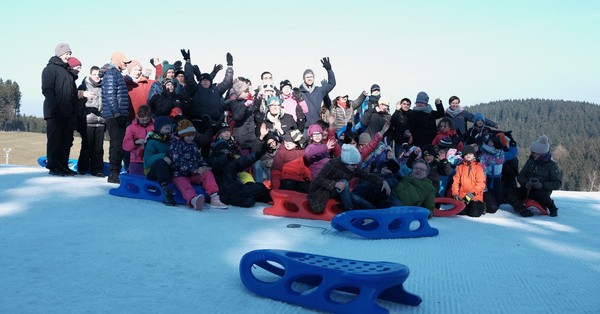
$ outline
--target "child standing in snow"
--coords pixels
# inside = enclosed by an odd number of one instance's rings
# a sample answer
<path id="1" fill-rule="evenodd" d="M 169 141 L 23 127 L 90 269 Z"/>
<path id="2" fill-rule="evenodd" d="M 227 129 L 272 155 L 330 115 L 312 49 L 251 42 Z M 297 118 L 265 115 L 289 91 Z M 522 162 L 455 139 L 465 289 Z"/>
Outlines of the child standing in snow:
<path id="1" fill-rule="evenodd" d="M 177 133 L 178 137 L 173 137 L 170 144 L 169 155 L 172 162 L 171 167 L 173 170 L 173 182 L 180 192 L 190 207 L 192 207 L 197 210 L 202 210 L 204 202 L 204 196 L 201 194 L 196 194 L 192 184 L 201 184 L 211 198 L 211 207 L 223 209 L 227 209 L 226 205 L 220 201 L 219 190 L 213 174 L 210 167 L 206 163 L 194 141 L 196 131 L 191 122 L 187 118 L 178 122 Z"/>

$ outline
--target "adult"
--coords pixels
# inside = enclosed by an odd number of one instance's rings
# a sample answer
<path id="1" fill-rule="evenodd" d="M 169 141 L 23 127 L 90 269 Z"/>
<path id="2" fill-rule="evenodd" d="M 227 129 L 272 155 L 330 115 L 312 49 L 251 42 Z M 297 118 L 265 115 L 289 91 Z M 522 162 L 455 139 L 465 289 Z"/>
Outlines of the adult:
<path id="1" fill-rule="evenodd" d="M 306 69 L 303 74 L 303 82 L 300 86 L 299 89 L 303 97 L 307 104 L 308 110 L 306 114 L 306 125 L 312 125 L 320 118 L 322 103 L 325 96 L 335 87 L 336 83 L 334 72 L 333 72 L 329 58 L 327 57 L 321 59 L 322 66 L 326 69 L 328 76 L 327 82 L 321 86 L 314 86 L 315 79 L 314 72 L 310 69 Z"/>
<path id="2" fill-rule="evenodd" d="M 455 96 L 451 96 L 449 99 L 449 107 L 445 111 L 445 116 L 451 118 L 456 131 L 460 136 L 464 136 L 468 128 L 466 123 L 472 121 L 474 115 L 468 111 L 467 111 L 465 107 L 460 105 L 460 101 L 459 97 Z M 484 120 L 486 126 L 489 126 L 494 128 L 498 127 L 497 123 L 488 119 Z"/>
<path id="3" fill-rule="evenodd" d="M 411 144 L 412 140 L 410 136 L 410 131 L 408 131 L 408 124 L 412 113 L 411 106 L 411 100 L 407 98 L 402 99 L 396 103 L 396 108 L 395 112 L 391 115 L 391 125 L 389 133 L 394 144 L 394 154 L 397 159 L 402 153 L 402 145 L 405 143 Z"/>
<path id="4" fill-rule="evenodd" d="M 418 206 L 426 208 L 431 211 L 429 217 L 432 217 L 432 214 L 435 207 L 435 198 L 436 192 L 428 175 L 430 170 L 429 166 L 425 160 L 419 158 L 414 161 L 412 167 L 412 171 L 409 175 L 404 177 L 393 187 L 391 196 L 399 199 L 404 206 Z"/>
<path id="5" fill-rule="evenodd" d="M 132 120 L 135 118 L 135 114 L 141 106 L 148 104 L 148 96 L 151 86 L 156 82 L 148 77 L 147 77 L 142 74 L 143 69 L 141 63 L 136 60 L 132 60 L 127 66 L 127 70 L 128 74 L 125 78 L 126 83 L 132 106 L 129 118 Z"/>
<path id="6" fill-rule="evenodd" d="M 236 78 L 230 91 L 229 99 L 224 103 L 230 107 L 234 122 L 233 135 L 239 144 L 243 155 L 244 155 L 250 151 L 256 142 L 256 132 L 257 128 L 254 119 L 254 103 L 248 99 L 251 97 L 249 81 L 244 78 Z"/>
<path id="7" fill-rule="evenodd" d="M 380 99 L 378 104 L 374 107 L 367 110 L 361 119 L 361 123 L 365 128 L 364 132 L 368 133 L 372 139 L 375 135 L 375 134 L 382 130 L 383 126 L 389 121 L 391 120 L 391 116 L 389 112 L 389 101 Z"/>
<path id="8" fill-rule="evenodd" d="M 330 114 L 334 116 L 335 120 L 333 126 L 335 130 L 338 135 L 346 129 L 344 128 L 348 122 L 354 124 L 353 117 L 353 112 L 362 104 L 368 94 L 364 91 L 354 100 L 349 100 L 348 95 L 338 96 L 333 100 L 331 109 Z M 344 130 L 340 131 L 343 127 Z"/>
<path id="9" fill-rule="evenodd" d="M 111 60 L 109 64 L 105 65 L 106 71 L 102 74 L 102 96 L 103 116 L 105 120 L 110 139 L 109 150 L 109 175 L 107 179 L 108 183 L 120 183 L 119 176 L 124 155 L 124 151 L 122 145 L 128 120 L 128 116 L 131 104 L 125 80 L 121 73 L 131 61 L 121 52 L 114 52 L 111 56 Z"/>
<path id="10" fill-rule="evenodd" d="M 275 138 L 279 143 L 283 142 L 283 135 L 293 129 L 298 129 L 297 124 L 293 117 L 288 114 L 283 112 L 282 107 L 282 103 L 281 99 L 275 96 L 271 96 L 267 101 L 268 107 L 268 111 L 265 115 L 263 121 L 266 125 L 268 130 Z"/>
<path id="11" fill-rule="evenodd" d="M 99 177 L 104 177 L 103 166 L 103 160 L 104 152 L 103 148 L 104 140 L 104 134 L 106 129 L 105 120 L 102 114 L 102 103 L 101 98 L 102 94 L 101 83 L 101 79 L 99 74 L 100 68 L 96 66 L 92 66 L 88 77 L 84 78 L 78 90 L 83 97 L 80 101 L 84 102 L 85 110 L 86 135 L 87 141 L 82 147 L 78 161 L 78 172 L 86 172 L 89 170 L 92 175 Z"/>
<path id="12" fill-rule="evenodd" d="M 413 145 L 420 147 L 422 147 L 427 144 L 431 144 L 437 132 L 436 119 L 440 118 L 444 116 L 444 109 L 441 101 L 438 97 L 435 101 L 436 110 L 434 110 L 429 103 L 429 97 L 426 92 L 421 91 L 417 95 L 415 103 L 409 123 L 409 130 L 413 140 Z"/>
<path id="13" fill-rule="evenodd" d="M 71 49 L 69 45 L 65 43 L 59 43 L 55 49 L 55 55 L 50 58 L 47 65 L 42 72 L 42 93 L 45 97 L 44 104 L 44 118 L 46 122 L 47 146 L 46 145 L 47 157 L 47 163 L 46 167 L 49 171 L 49 175 L 65 176 L 74 174 L 68 167 L 68 160 L 70 151 L 70 147 L 73 135 L 73 131 L 76 126 L 76 112 L 77 94 L 75 82 L 73 75 L 68 70 L 68 61 L 71 56 Z"/>

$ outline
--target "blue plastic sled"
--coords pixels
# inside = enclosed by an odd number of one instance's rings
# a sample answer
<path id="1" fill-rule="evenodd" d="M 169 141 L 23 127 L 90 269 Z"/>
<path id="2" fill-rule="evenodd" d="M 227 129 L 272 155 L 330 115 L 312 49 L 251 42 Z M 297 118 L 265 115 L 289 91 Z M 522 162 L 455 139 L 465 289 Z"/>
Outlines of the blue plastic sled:
<path id="1" fill-rule="evenodd" d="M 349 231 L 366 238 L 373 239 L 396 238 L 408 238 L 438 236 L 439 231 L 429 226 L 428 219 L 430 211 L 424 208 L 415 206 L 398 206 L 385 209 L 357 210 L 348 211 L 337 215 L 331 221 L 332 227 L 339 231 Z M 413 222 L 419 222 L 417 227 Z M 414 228 L 410 227 L 412 223 Z"/>
<path id="2" fill-rule="evenodd" d="M 129 174 L 120 174 L 120 186 L 109 190 L 110 195 L 140 199 L 144 199 L 162 202 L 163 200 L 163 192 L 159 182 L 148 180 L 145 176 Z M 171 182 L 169 186 L 174 193 L 174 199 L 177 204 L 187 205 L 187 204 L 180 192 Z M 204 195 L 207 200 L 208 196 L 202 187 L 195 185 L 194 186 L 196 193 Z"/>
<path id="3" fill-rule="evenodd" d="M 78 169 L 77 165 L 78 161 L 79 160 L 73 159 L 69 159 L 68 168 L 74 171 L 77 171 Z M 47 164 L 47 156 L 42 156 L 37 159 L 38 164 L 43 167 L 45 168 Z M 109 167 L 109 163 L 104 161 L 103 166 L 103 171 L 104 175 L 108 176 L 110 173 Z M 121 173 L 125 173 L 126 171 L 124 167 L 122 164 Z M 88 174 L 90 173 L 88 170 Z"/>
<path id="4" fill-rule="evenodd" d="M 405 291 L 403 285 L 409 274 L 408 266 L 389 262 L 371 262 L 354 260 L 281 250 L 256 250 L 247 253 L 242 257 L 239 268 L 241 280 L 247 289 L 259 295 L 281 301 L 306 307 L 334 313 L 388 313 L 387 309 L 378 304 L 378 299 L 414 306 L 418 305 L 423 301 L 420 297 Z"/>

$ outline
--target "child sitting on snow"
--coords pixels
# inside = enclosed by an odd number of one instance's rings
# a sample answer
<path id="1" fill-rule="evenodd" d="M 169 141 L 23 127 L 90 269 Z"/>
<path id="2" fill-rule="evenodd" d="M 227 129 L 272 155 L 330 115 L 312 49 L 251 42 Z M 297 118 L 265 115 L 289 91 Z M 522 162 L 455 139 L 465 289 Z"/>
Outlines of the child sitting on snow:
<path id="1" fill-rule="evenodd" d="M 154 129 L 153 118 L 152 120 L 150 106 L 144 105 L 139 107 L 136 117 L 126 129 L 122 145 L 123 150 L 130 153 L 130 162 L 128 172 L 131 174 L 144 175 L 144 167 L 143 163 L 144 149 L 144 145 L 146 141 L 146 137 L 149 132 Z"/>

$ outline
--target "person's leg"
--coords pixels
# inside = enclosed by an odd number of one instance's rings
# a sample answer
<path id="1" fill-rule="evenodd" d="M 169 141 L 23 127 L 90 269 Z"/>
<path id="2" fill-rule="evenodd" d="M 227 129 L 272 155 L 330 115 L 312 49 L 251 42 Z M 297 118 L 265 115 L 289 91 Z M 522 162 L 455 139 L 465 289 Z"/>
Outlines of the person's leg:
<path id="1" fill-rule="evenodd" d="M 174 185 L 175 185 L 182 195 L 187 204 L 191 207 L 195 207 L 194 206 L 191 202 L 191 201 L 196 195 L 196 193 L 190 181 L 190 177 L 174 177 L 173 180 Z"/>
<path id="2" fill-rule="evenodd" d="M 349 188 L 349 184 L 347 180 L 341 180 L 338 182 L 342 182 L 345 183 L 345 188 L 341 190 L 339 190 L 336 188 L 333 189 L 331 196 L 340 200 L 342 207 L 342 211 L 346 211 L 354 209 L 354 207 L 351 193 Z"/>
<path id="3" fill-rule="evenodd" d="M 252 166 L 253 172 L 253 177 L 255 182 L 262 183 L 265 178 L 265 174 L 266 168 L 261 160 L 257 160 Z"/>
<path id="4" fill-rule="evenodd" d="M 110 171 L 109 182 L 118 183 L 118 176 L 121 170 L 121 165 L 123 160 L 124 152 L 122 148 L 122 144 L 125 133 L 124 128 L 120 127 L 116 119 L 117 118 L 110 118 L 106 120 L 106 125 L 109 135 L 110 139 L 109 150 L 109 167 Z"/>
<path id="5" fill-rule="evenodd" d="M 90 169 L 92 170 L 92 174 L 99 176 L 100 174 L 104 174 L 104 141 L 105 127 L 106 126 L 102 125 L 97 127 L 88 127 L 89 134 L 88 135 L 89 150 L 90 156 Z"/>
<path id="6" fill-rule="evenodd" d="M 479 217 L 483 214 L 484 208 L 484 206 L 482 202 L 478 201 L 470 201 L 467 205 L 466 207 L 467 211 L 467 215 L 471 217 Z"/>
<path id="7" fill-rule="evenodd" d="M 47 161 L 46 168 L 49 169 L 51 174 L 59 174 L 57 171 L 60 165 L 60 157 L 59 150 L 60 136 L 62 135 L 59 118 L 46 119 L 46 134 L 47 138 L 46 153 Z"/>
<path id="8" fill-rule="evenodd" d="M 534 200 L 538 202 L 541 205 L 549 210 L 549 215 L 553 217 L 556 217 L 558 208 L 556 206 L 553 200 L 551 199 L 551 195 L 552 191 L 542 190 L 531 190 L 529 196 L 529 198 Z"/>

